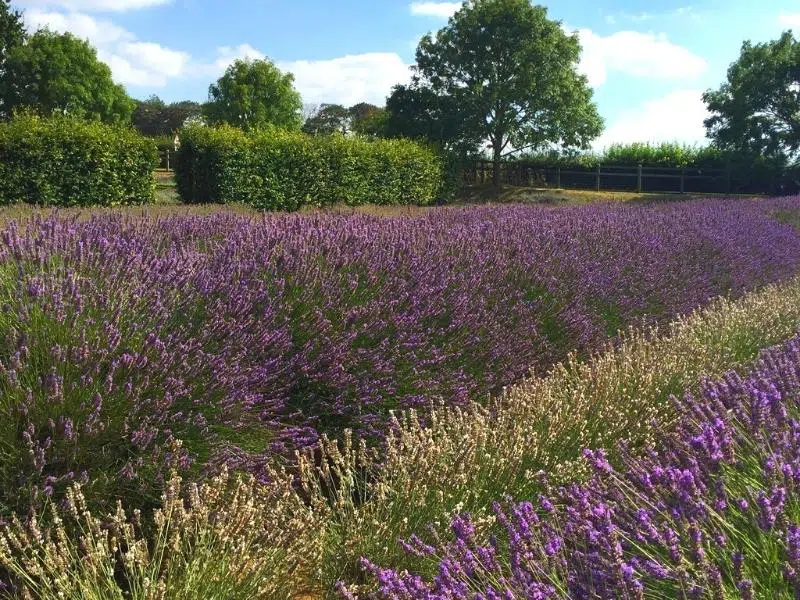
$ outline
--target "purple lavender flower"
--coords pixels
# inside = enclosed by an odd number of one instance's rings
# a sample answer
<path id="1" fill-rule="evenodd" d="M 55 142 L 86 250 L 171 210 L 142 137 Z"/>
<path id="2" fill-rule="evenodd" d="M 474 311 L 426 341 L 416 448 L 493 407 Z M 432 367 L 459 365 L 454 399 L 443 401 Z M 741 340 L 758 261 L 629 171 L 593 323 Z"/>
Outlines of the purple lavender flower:
<path id="1" fill-rule="evenodd" d="M 798 487 L 785 482 L 794 478 L 793 468 L 785 478 L 780 465 L 796 462 L 800 452 L 800 334 L 778 347 L 764 351 L 752 372 L 746 376 L 728 374 L 717 382 L 706 382 L 702 395 L 685 395 L 679 422 L 661 435 L 656 445 L 644 453 L 621 452 L 623 466 L 615 470 L 607 466 L 606 453 L 588 450 L 584 455 L 596 468 L 588 481 L 562 486 L 554 496 L 540 497 L 538 505 L 551 507 L 541 518 L 531 519 L 532 505 L 528 502 L 495 503 L 494 508 L 506 544 L 494 544 L 490 571 L 478 578 L 473 551 L 482 544 L 468 517 L 456 519 L 458 535 L 455 541 L 443 540 L 429 556 L 443 556 L 441 575 L 428 583 L 416 576 L 392 571 L 391 586 L 378 581 L 378 589 L 388 600 L 400 600 L 412 581 L 429 599 L 490 597 L 498 591 L 484 583 L 501 580 L 515 598 L 535 597 L 527 592 L 532 584 L 551 586 L 565 597 L 587 599 L 662 597 L 712 598 L 722 600 L 736 592 L 745 600 L 767 592 L 781 598 L 800 595 L 800 525 L 788 521 L 800 500 Z M 759 411 L 758 428 L 752 428 L 753 406 L 763 404 L 763 396 L 751 393 L 755 389 L 771 389 L 771 410 Z M 758 548 L 781 548 L 779 558 Z M 746 564 L 742 548 L 754 548 Z M 778 576 L 757 579 L 759 572 Z M 777 467 L 763 471 L 770 459 Z M 756 498 L 755 508 L 744 498 Z"/>

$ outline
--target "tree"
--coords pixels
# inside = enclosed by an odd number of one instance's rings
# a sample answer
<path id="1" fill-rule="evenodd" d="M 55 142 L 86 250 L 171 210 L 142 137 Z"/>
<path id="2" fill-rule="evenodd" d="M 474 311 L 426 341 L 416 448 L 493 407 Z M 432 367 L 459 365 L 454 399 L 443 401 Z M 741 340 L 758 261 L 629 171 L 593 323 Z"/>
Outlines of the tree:
<path id="1" fill-rule="evenodd" d="M 353 110 L 362 105 L 356 105 L 356 107 L 351 107 L 352 120 L 351 125 L 352 130 L 358 134 L 370 137 L 387 137 L 387 125 L 389 114 L 385 108 L 374 107 L 374 110 L 362 113 Z"/>
<path id="2" fill-rule="evenodd" d="M 424 101 L 422 89 L 427 89 L 441 99 L 462 125 L 458 137 L 462 145 L 475 145 L 485 142 L 490 146 L 495 166 L 495 183 L 499 182 L 499 163 L 504 154 L 528 148 L 539 149 L 555 144 L 585 148 L 602 132 L 603 123 L 592 100 L 592 92 L 585 77 L 576 71 L 581 51 L 577 34 L 567 35 L 558 22 L 547 19 L 547 8 L 531 5 L 530 0 L 467 0 L 462 7 L 435 36 L 428 34 L 421 39 L 416 54 L 415 81 L 410 90 Z M 441 107 L 434 106 L 433 111 L 441 113 Z"/>
<path id="3" fill-rule="evenodd" d="M 374 137 L 384 137 L 386 120 L 387 114 L 385 109 L 364 101 L 351 106 L 348 110 L 351 130 L 359 134 Z"/>
<path id="4" fill-rule="evenodd" d="M 109 67 L 97 59 L 96 51 L 88 43 L 68 33 L 60 34 L 45 29 L 36 32 L 23 44 L 11 48 L 6 59 L 5 71 L 0 81 L 0 96 L 4 110 L 9 112 L 17 108 L 29 107 L 44 115 L 59 113 L 111 123 L 129 122 L 135 105 L 122 86 L 114 83 Z"/>
<path id="5" fill-rule="evenodd" d="M 145 100 L 138 102 L 133 114 L 133 124 L 143 135 L 152 136 L 170 135 L 182 127 L 188 120 L 199 118 L 202 112 L 201 104 L 193 101 L 181 101 L 167 105 L 158 96 L 154 95 Z"/>
<path id="6" fill-rule="evenodd" d="M 21 12 L 11 9 L 9 0 L 0 0 L 0 72 L 2 72 L 4 62 L 10 50 L 15 47 L 22 45 L 25 39 L 25 31 Z"/>
<path id="7" fill-rule="evenodd" d="M 3 86 L 1 82 L 5 72 L 5 62 L 10 51 L 14 48 L 22 45 L 25 40 L 25 31 L 22 19 L 22 14 L 17 11 L 11 10 L 8 0 L 0 0 L 0 87 Z M 6 116 L 2 98 L 0 95 L 0 118 Z"/>
<path id="8" fill-rule="evenodd" d="M 481 139 L 481 133 L 476 126 L 470 129 L 471 123 L 462 120 L 462 116 L 456 105 L 457 101 L 453 96 L 440 94 L 430 87 L 423 86 L 418 79 L 410 85 L 396 85 L 387 99 L 384 128 L 386 137 L 403 137 L 431 142 L 440 147 L 463 154 L 475 153 Z"/>
<path id="9" fill-rule="evenodd" d="M 309 134 L 316 135 L 329 135 L 335 132 L 339 132 L 346 134 L 350 129 L 350 124 L 351 118 L 348 109 L 338 104 L 328 104 L 322 103 L 317 109 L 303 124 L 302 131 Z"/>
<path id="10" fill-rule="evenodd" d="M 351 131 L 362 135 L 377 137 L 381 135 L 385 119 L 385 110 L 367 102 L 361 102 L 347 108 L 339 104 L 322 104 L 312 109 L 306 119 L 302 129 L 305 133 L 329 135 L 337 131 L 346 134 Z"/>
<path id="11" fill-rule="evenodd" d="M 270 60 L 243 60 L 239 59 L 229 66 L 224 75 L 209 88 L 209 100 L 204 106 L 204 114 L 211 124 L 225 123 L 248 130 L 270 125 L 291 129 L 299 129 L 301 125 L 302 105 L 300 94 L 293 88 L 294 76 L 290 73 L 282 73 Z"/>
<path id="12" fill-rule="evenodd" d="M 201 118 L 202 112 L 202 107 L 199 102 L 184 100 L 167 105 L 163 110 L 163 121 L 166 133 L 172 133 L 190 122 Z"/>
<path id="13" fill-rule="evenodd" d="M 136 108 L 134 109 L 132 118 L 134 127 L 142 134 L 148 136 L 155 136 L 162 135 L 166 133 L 163 121 L 163 112 L 166 106 L 164 102 L 156 95 L 152 95 L 144 101 L 137 101 Z"/>
<path id="14" fill-rule="evenodd" d="M 749 41 L 744 42 L 740 56 L 729 68 L 726 82 L 716 91 L 708 91 L 702 96 L 712 116 L 705 121 L 708 136 L 721 148 L 745 154 L 755 153 L 777 158 L 795 156 L 800 150 L 800 42 L 794 39 L 791 31 L 786 31 L 778 40 L 754 45 Z"/>

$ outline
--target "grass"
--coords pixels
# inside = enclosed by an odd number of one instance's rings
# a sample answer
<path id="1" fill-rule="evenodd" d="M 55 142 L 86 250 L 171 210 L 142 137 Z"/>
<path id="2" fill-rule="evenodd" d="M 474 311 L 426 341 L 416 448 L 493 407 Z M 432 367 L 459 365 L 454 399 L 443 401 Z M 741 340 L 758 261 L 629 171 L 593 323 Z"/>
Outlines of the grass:
<path id="1" fill-rule="evenodd" d="M 739 196 L 731 194 L 694 194 L 635 192 L 631 192 L 607 190 L 585 190 L 504 186 L 498 189 L 490 185 L 466 186 L 462 192 L 460 200 L 466 203 L 483 203 L 487 202 L 559 205 L 584 204 L 602 202 L 622 202 L 640 204 L 650 204 L 680 201 L 695 198 L 715 198 L 725 197 L 754 198 L 754 195 Z"/>
<path id="2" fill-rule="evenodd" d="M 800 211 L 784 210 L 786 211 L 780 211 L 775 214 L 775 217 L 778 221 L 789 224 L 796 228 L 800 230 Z"/>
<path id="3" fill-rule="evenodd" d="M 168 171 L 160 169 L 154 172 L 154 177 L 156 180 L 156 204 L 161 205 L 176 205 L 180 204 L 180 199 L 178 195 L 173 171 Z"/>
<path id="4" fill-rule="evenodd" d="M 556 189 L 504 186 L 498 189 L 490 185 L 466 186 L 457 199 L 447 206 L 457 207 L 478 204 L 536 204 L 550 206 L 582 205 L 601 202 L 643 204 L 681 201 L 704 197 L 726 197 L 753 198 L 753 196 L 739 196 L 712 194 L 642 193 L 628 192 Z M 36 215 L 45 217 L 55 211 L 67 215 L 77 214 L 81 218 L 89 218 L 95 214 L 116 213 L 134 215 L 144 213 L 154 216 L 185 215 L 204 215 L 222 212 L 233 212 L 239 214 L 258 214 L 258 211 L 247 205 L 223 205 L 219 204 L 197 205 L 183 205 L 177 193 L 173 170 L 158 169 L 153 173 L 156 180 L 156 201 L 154 205 L 80 208 L 46 208 L 24 205 L 0 206 L 0 222 L 11 219 L 21 219 Z M 353 207 L 342 204 L 332 206 L 324 210 L 343 214 L 358 213 L 389 217 L 414 215 L 431 210 L 442 210 L 437 206 L 388 206 L 368 205 Z M 300 212 L 314 212 L 320 209 L 305 206 Z"/>

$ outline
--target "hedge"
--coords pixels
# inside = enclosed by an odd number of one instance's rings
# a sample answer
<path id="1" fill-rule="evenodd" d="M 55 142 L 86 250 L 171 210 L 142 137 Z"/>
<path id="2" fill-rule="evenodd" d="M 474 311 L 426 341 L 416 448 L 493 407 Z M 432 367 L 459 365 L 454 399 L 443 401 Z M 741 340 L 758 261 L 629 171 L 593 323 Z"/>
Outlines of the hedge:
<path id="1" fill-rule="evenodd" d="M 509 157 L 509 162 L 522 162 L 535 166 L 559 166 L 578 169 L 582 168 L 593 169 L 598 165 L 609 166 L 632 166 L 680 168 L 695 169 L 724 169 L 729 168 L 735 171 L 745 171 L 755 177 L 776 177 L 788 172 L 791 167 L 780 159 L 773 159 L 757 154 L 747 154 L 722 150 L 713 146 L 692 146 L 666 142 L 659 144 L 640 143 L 620 144 L 613 144 L 601 152 L 565 153 L 556 150 L 533 153 L 514 154 Z"/>
<path id="2" fill-rule="evenodd" d="M 226 126 L 217 127 L 191 126 L 181 131 L 181 145 L 175 160 L 177 187 L 183 201 L 189 203 L 223 203 L 242 202 L 263 210 L 294 210 L 307 205 L 319 207 L 339 203 L 355 206 L 365 204 L 430 204 L 441 195 L 444 183 L 444 168 L 439 155 L 431 149 L 407 140 L 370 140 L 339 135 L 313 137 L 302 133 L 271 129 L 248 133 Z"/>
<path id="3" fill-rule="evenodd" d="M 124 204 L 141 204 L 155 201 L 155 182 L 152 172 L 157 164 L 158 157 L 155 144 L 129 128 L 108 125 L 62 116 L 47 118 L 26 114 L 0 124 L 0 206 L 21 202 L 49 206 L 110 206 Z"/>

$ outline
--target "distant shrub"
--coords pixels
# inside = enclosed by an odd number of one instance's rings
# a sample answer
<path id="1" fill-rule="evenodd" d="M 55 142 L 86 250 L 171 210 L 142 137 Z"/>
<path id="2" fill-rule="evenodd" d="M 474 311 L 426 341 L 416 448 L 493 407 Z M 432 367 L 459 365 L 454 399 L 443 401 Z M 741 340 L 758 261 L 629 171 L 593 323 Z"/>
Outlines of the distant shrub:
<path id="1" fill-rule="evenodd" d="M 157 136 L 148 136 L 148 139 L 150 139 L 155 143 L 157 148 L 159 152 L 163 152 L 167 150 L 174 151 L 174 135 L 159 135 Z"/>
<path id="2" fill-rule="evenodd" d="M 627 165 L 632 166 L 640 164 L 646 167 L 664 167 L 698 169 L 722 169 L 729 167 L 735 171 L 744 168 L 759 176 L 767 176 L 773 173 L 779 173 L 788 167 L 782 162 L 762 156 L 726 151 L 713 146 L 690 145 L 668 142 L 657 144 L 635 142 L 627 144 L 613 144 L 602 152 L 566 153 L 555 150 L 511 155 L 510 160 L 545 166 L 556 165 L 589 168 L 593 168 L 599 164 L 607 166 L 617 165 L 622 166 Z"/>
<path id="3" fill-rule="evenodd" d="M 600 157 L 601 162 L 608 164 L 642 164 L 648 166 L 681 167 L 713 167 L 724 168 L 726 159 L 722 150 L 709 146 L 696 146 L 665 142 L 660 144 L 639 143 L 623 144 L 616 144 L 609 146 Z"/>
<path id="4" fill-rule="evenodd" d="M 443 185 L 443 166 L 440 157 L 432 150 L 408 140 L 369 140 L 338 135 L 311 137 L 301 133 L 272 129 L 246 134 L 237 129 L 225 126 L 213 128 L 195 126 L 186 128 L 181 135 L 181 145 L 175 163 L 178 191 L 186 203 L 219 203 L 242 202 L 267 210 L 294 210 L 306 205 L 319 207 L 336 203 L 352 205 L 373 204 L 430 204 L 441 194 Z"/>
<path id="5" fill-rule="evenodd" d="M 152 171 L 157 162 L 156 144 L 130 129 L 66 117 L 43 118 L 32 115 L 22 115 L 0 125 L 0 205 L 19 203 L 56 206 L 81 206 L 153 203 L 155 186 Z"/>
<path id="6" fill-rule="evenodd" d="M 718 179 L 719 191 L 727 191 L 724 181 L 730 177 L 730 191 L 736 193 L 790 193 L 795 189 L 785 184 L 782 189 L 779 184 L 787 179 L 791 181 L 791 167 L 784 158 L 763 156 L 758 154 L 723 150 L 713 146 L 684 145 L 666 142 L 658 144 L 643 143 L 613 144 L 601 152 L 574 153 L 555 150 L 516 154 L 509 157 L 509 162 L 516 165 L 524 163 L 525 167 L 533 169 L 545 169 L 559 167 L 579 172 L 593 171 L 598 165 L 605 167 L 627 167 L 632 170 L 641 165 L 652 172 L 662 168 L 683 169 L 690 175 L 707 175 L 712 171 Z M 694 191 L 716 191 L 710 189 Z"/>

